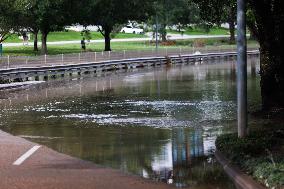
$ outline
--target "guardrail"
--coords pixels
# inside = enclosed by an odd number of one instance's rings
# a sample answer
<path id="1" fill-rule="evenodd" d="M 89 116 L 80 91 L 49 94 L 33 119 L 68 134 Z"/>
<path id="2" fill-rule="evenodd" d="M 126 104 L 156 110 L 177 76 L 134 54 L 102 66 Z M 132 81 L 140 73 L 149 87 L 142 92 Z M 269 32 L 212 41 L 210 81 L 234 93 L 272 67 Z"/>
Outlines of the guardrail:
<path id="1" fill-rule="evenodd" d="M 67 75 L 79 75 L 89 73 L 97 73 L 125 69 L 129 69 L 145 67 L 153 67 L 165 65 L 170 64 L 190 64 L 198 62 L 201 63 L 205 61 L 210 59 L 221 58 L 229 58 L 236 57 L 237 53 L 235 52 L 220 52 L 216 53 L 195 54 L 167 56 L 151 57 L 132 58 L 117 60 L 110 60 L 98 62 L 92 62 L 67 64 L 53 65 L 45 65 L 34 66 L 26 65 L 25 67 L 21 67 L 5 69 L 0 69 L 0 81 L 5 82 L 17 81 L 42 80 L 46 80 L 50 77 L 54 78 L 59 77 L 63 77 Z M 257 55 L 260 53 L 257 51 L 248 51 L 248 55 L 251 56 Z"/>
<path id="2" fill-rule="evenodd" d="M 231 52 L 236 51 L 234 46 L 228 47 L 224 47 L 226 48 L 220 46 L 216 47 L 209 47 L 198 48 L 190 47 L 185 47 L 175 48 L 167 47 L 161 48 L 157 51 L 153 49 L 129 51 L 124 50 L 124 51 L 95 52 L 88 52 L 73 54 L 46 55 L 40 56 L 4 56 L 0 57 L 0 69 L 4 69 L 24 67 L 31 66 L 59 65 L 74 64 L 78 64 L 88 62 L 97 62 L 113 60 L 131 59 L 136 58 L 152 57 L 171 56 L 179 54 L 180 55 L 200 53 L 203 54 L 222 52 L 226 52 L 230 51 Z"/>

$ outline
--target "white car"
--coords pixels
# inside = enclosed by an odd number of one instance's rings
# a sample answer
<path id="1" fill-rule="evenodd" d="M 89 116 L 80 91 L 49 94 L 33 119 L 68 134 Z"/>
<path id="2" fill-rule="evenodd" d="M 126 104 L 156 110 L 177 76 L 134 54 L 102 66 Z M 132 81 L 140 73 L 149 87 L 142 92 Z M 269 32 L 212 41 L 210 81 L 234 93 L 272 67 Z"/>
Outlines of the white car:
<path id="1" fill-rule="evenodd" d="M 130 26 L 126 26 L 125 28 L 124 26 L 121 30 L 122 33 L 126 33 L 139 34 L 143 34 L 144 32 L 144 30 L 139 28 L 137 28 Z"/>

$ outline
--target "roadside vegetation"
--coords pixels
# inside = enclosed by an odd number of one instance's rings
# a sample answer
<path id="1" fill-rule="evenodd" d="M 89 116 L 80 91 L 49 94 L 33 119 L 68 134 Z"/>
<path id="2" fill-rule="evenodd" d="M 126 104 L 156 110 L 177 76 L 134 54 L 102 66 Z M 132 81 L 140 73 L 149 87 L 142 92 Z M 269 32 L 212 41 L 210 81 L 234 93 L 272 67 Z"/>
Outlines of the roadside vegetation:
<path id="1" fill-rule="evenodd" d="M 228 134 L 218 137 L 216 144 L 217 149 L 221 152 L 234 164 L 241 168 L 245 172 L 250 175 L 261 183 L 268 188 L 273 189 L 283 189 L 284 187 L 284 128 L 274 129 L 272 130 L 264 130 L 251 133 L 248 137 L 243 139 L 239 138 L 236 134 Z"/>
<path id="2" fill-rule="evenodd" d="M 224 49 L 228 50 L 235 49 L 235 45 L 230 44 L 229 39 L 207 39 L 185 40 L 169 41 L 166 43 L 161 43 L 158 49 L 182 48 L 186 48 L 190 49 L 197 48 L 203 48 L 209 50 L 220 50 Z M 126 50 L 128 51 L 147 50 L 151 50 L 155 49 L 155 43 L 150 41 L 140 42 L 118 42 L 112 43 L 112 51 L 122 51 Z M 49 55 L 63 54 L 78 53 L 82 52 L 79 39 L 77 44 L 53 45 L 49 45 Z M 18 47 L 5 47 L 3 55 L 6 56 L 8 55 L 13 56 L 31 56 L 40 55 L 40 52 L 35 52 L 32 46 L 20 46 Z M 86 52 L 100 52 L 104 50 L 104 43 L 89 43 L 86 47 Z M 250 48 L 256 48 L 260 47 L 256 41 L 250 40 L 248 46 Z"/>
<path id="3" fill-rule="evenodd" d="M 81 32 L 71 31 L 61 31 L 57 32 L 50 32 L 47 39 L 48 42 L 64 41 L 68 41 L 81 40 L 82 38 Z M 199 27 L 193 27 L 189 28 L 186 28 L 183 34 L 190 35 L 229 35 L 229 30 L 225 28 L 219 27 L 213 27 L 209 29 L 208 30 L 208 31 L 203 28 Z M 121 33 L 117 33 L 113 38 L 119 39 L 136 38 L 145 38 L 148 36 L 141 34 L 135 34 Z M 19 38 L 19 34 L 12 34 L 12 35 L 8 37 L 5 41 L 5 43 L 20 43 L 23 41 Z M 104 36 L 99 32 L 90 32 L 90 36 L 91 40 L 100 40 L 104 39 Z M 175 34 L 180 34 L 182 33 L 176 30 L 169 30 L 167 31 L 168 35 Z M 28 42 L 32 43 L 34 39 L 34 38 L 33 34 Z M 41 39 L 41 33 L 39 33 L 38 40 L 40 43 Z"/>
<path id="4" fill-rule="evenodd" d="M 76 40 L 80 41 L 82 38 L 81 32 L 71 31 L 63 31 L 61 32 L 51 32 L 48 36 L 48 42 L 65 41 L 72 41 Z M 147 36 L 139 34 L 133 34 L 119 33 L 114 37 L 119 39 L 132 38 L 142 38 L 147 37 Z M 8 39 L 4 42 L 7 43 L 21 43 L 22 41 L 17 34 L 14 34 L 7 38 Z M 99 32 L 90 32 L 91 41 L 92 40 L 97 40 L 104 39 L 103 35 Z M 35 36 L 31 35 L 31 39 L 29 41 L 31 44 L 33 41 Z M 39 32 L 39 43 L 41 40 L 41 35 Z"/>
<path id="5" fill-rule="evenodd" d="M 230 33 L 229 29 L 224 28 L 220 27 L 214 27 L 206 29 L 207 28 L 197 27 L 187 27 L 180 31 L 175 30 L 168 30 L 168 33 L 181 34 L 183 30 L 183 34 L 190 35 L 230 35 Z"/>

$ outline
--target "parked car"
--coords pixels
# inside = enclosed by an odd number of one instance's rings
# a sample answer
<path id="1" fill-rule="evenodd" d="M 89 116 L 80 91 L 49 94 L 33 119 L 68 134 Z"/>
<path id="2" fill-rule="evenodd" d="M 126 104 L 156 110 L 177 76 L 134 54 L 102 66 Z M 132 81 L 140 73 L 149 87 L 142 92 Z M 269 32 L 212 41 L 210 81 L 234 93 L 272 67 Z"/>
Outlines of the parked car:
<path id="1" fill-rule="evenodd" d="M 129 25 L 126 26 L 121 29 L 122 34 L 123 33 L 127 33 L 138 34 L 143 34 L 144 32 L 144 30 L 139 28 L 133 27 Z"/>

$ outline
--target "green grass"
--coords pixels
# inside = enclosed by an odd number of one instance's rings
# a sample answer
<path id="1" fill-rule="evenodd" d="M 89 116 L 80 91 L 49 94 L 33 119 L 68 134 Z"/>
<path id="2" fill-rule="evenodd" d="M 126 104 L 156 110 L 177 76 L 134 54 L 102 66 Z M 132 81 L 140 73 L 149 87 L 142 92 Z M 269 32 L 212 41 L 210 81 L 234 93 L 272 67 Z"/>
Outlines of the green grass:
<path id="1" fill-rule="evenodd" d="M 67 32 L 51 32 L 48 36 L 48 40 L 49 42 L 62 41 L 73 41 L 78 40 L 78 41 L 82 39 L 81 32 L 69 31 Z M 120 33 L 116 35 L 115 38 L 121 39 L 126 38 L 141 38 L 146 37 L 145 35 L 135 34 L 130 34 Z M 22 42 L 22 41 L 17 34 L 13 34 L 12 36 L 8 38 L 5 42 L 8 43 L 18 43 Z M 104 39 L 101 33 L 99 32 L 91 32 L 91 39 L 93 40 Z M 41 41 L 41 37 L 39 34 L 39 41 Z M 32 36 L 30 41 L 31 43 L 33 39 L 33 38 Z"/>
<path id="2" fill-rule="evenodd" d="M 81 33 L 80 32 L 72 31 L 63 31 L 61 32 L 51 32 L 48 36 L 48 40 L 49 42 L 62 41 L 73 41 L 78 40 L 78 41 L 82 39 Z M 202 28 L 193 27 L 195 28 L 187 28 L 185 33 L 183 34 L 194 35 L 225 35 L 229 34 L 229 30 L 224 28 L 213 27 L 207 34 Z M 146 37 L 148 36 L 137 34 L 130 34 L 120 33 L 115 36 L 115 38 L 119 39 L 132 38 L 141 38 Z M 22 41 L 17 34 L 14 34 L 8 38 L 5 42 L 6 43 L 21 43 Z M 91 32 L 92 41 L 93 40 L 95 40 L 104 39 L 100 32 Z M 171 30 L 168 30 L 169 33 L 180 34 L 179 32 Z M 41 36 L 39 33 L 39 41 L 41 41 Z M 32 42 L 33 38 L 33 36 L 31 36 L 31 38 L 30 42 Z"/>
<path id="3" fill-rule="evenodd" d="M 279 129 L 259 131 L 251 134 L 245 139 L 239 139 L 236 134 L 229 134 L 223 135 L 218 138 L 216 142 L 217 149 L 219 150 L 228 158 L 235 164 L 241 168 L 245 172 L 249 174 L 264 185 L 266 185 L 268 188 L 283 189 L 284 185 L 284 161 L 283 157 L 284 149 L 284 128 L 279 128 Z"/>
<path id="4" fill-rule="evenodd" d="M 155 44 L 148 42 L 113 42 L 111 45 L 113 51 L 134 50 L 150 50 L 155 48 Z M 59 54 L 77 53 L 81 52 L 81 47 L 79 42 L 78 44 L 56 45 L 49 45 L 48 50 L 50 55 Z M 39 55 L 39 52 L 35 54 L 33 51 L 33 47 L 19 46 L 21 47 L 7 47 L 6 48 L 4 44 L 3 50 L 4 56 L 9 55 L 17 56 L 21 55 L 26 56 L 30 56 Z M 229 43 L 228 39 L 201 39 L 208 49 L 214 49 L 218 48 L 231 49 L 236 46 Z M 175 42 L 175 45 L 171 46 L 161 46 L 158 48 L 176 48 L 183 47 L 192 48 L 193 44 L 194 44 L 195 40 L 180 40 Z M 104 43 L 92 43 L 87 45 L 87 51 L 99 52 L 104 50 Z M 250 47 L 258 47 L 258 44 L 254 41 L 248 41 Z"/>
<path id="5" fill-rule="evenodd" d="M 184 34 L 191 35 L 229 35 L 229 30 L 225 28 L 223 28 L 215 27 L 211 28 L 209 32 L 206 32 L 204 29 L 196 27 L 191 27 L 193 28 L 186 28 Z M 168 30 L 169 33 L 180 34 L 180 32 L 172 30 Z"/>

